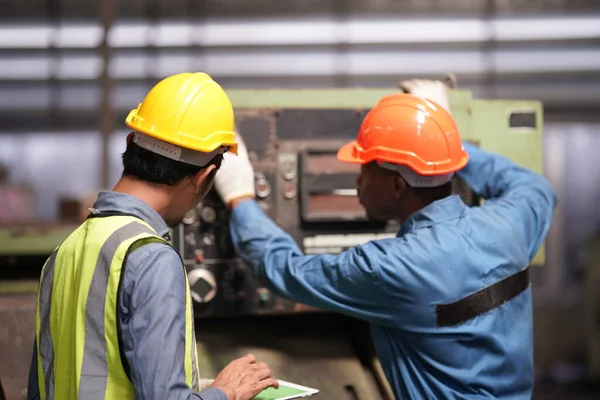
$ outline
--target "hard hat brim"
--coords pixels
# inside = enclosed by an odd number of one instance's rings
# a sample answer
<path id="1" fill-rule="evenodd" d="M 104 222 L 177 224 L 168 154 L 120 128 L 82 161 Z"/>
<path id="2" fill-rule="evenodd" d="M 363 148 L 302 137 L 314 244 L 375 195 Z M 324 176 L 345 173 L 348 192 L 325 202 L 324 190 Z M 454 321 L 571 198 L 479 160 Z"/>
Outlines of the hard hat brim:
<path id="1" fill-rule="evenodd" d="M 405 165 L 418 174 L 425 176 L 433 176 L 453 173 L 459 171 L 467 165 L 469 157 L 463 147 L 461 154 L 453 160 L 449 160 L 443 167 L 438 167 L 433 171 L 428 169 L 428 165 L 413 155 L 400 151 L 378 150 L 376 149 L 366 152 L 356 150 L 361 147 L 356 140 L 342 146 L 338 151 L 337 158 L 341 162 L 357 164 L 366 164 L 373 161 L 383 161 L 399 165 Z"/>
<path id="2" fill-rule="evenodd" d="M 362 159 L 355 157 L 354 153 L 354 149 L 357 144 L 356 140 L 351 142 L 344 145 L 338 150 L 337 157 L 338 160 L 346 163 L 361 164 L 366 163 Z"/>

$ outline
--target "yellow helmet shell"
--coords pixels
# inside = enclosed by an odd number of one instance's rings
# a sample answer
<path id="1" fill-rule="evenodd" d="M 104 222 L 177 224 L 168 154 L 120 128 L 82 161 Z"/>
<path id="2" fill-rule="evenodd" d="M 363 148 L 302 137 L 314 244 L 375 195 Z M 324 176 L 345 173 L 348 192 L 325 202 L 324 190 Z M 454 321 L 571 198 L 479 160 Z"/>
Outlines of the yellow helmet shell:
<path id="1" fill-rule="evenodd" d="M 222 146 L 227 146 L 232 153 L 237 154 L 237 144 L 235 140 L 234 121 L 234 114 L 231 102 L 224 90 L 207 73 L 182 73 L 165 78 L 153 87 L 139 106 L 131 111 L 125 121 L 126 125 L 136 131 L 174 145 L 199 152 L 210 153 Z"/>

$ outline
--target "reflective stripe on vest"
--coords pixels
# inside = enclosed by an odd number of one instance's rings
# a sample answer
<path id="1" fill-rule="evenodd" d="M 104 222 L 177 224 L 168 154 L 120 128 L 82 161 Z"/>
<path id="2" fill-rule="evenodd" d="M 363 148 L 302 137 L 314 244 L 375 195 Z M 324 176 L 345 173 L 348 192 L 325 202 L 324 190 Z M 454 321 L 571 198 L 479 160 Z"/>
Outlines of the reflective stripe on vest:
<path id="1" fill-rule="evenodd" d="M 159 241 L 166 244 L 149 225 L 136 217 L 120 215 L 100 218 L 90 218 L 68 237 L 65 241 L 49 258 L 42 271 L 37 305 L 36 334 L 38 346 L 38 382 L 42 400 L 65 399 L 135 399 L 134 390 L 121 361 L 117 322 L 117 308 L 119 284 L 123 265 L 130 250 L 146 243 Z M 185 285 L 186 301 L 185 353 L 184 367 L 187 384 L 197 391 L 199 378 L 197 366 L 192 304 L 186 275 Z"/>

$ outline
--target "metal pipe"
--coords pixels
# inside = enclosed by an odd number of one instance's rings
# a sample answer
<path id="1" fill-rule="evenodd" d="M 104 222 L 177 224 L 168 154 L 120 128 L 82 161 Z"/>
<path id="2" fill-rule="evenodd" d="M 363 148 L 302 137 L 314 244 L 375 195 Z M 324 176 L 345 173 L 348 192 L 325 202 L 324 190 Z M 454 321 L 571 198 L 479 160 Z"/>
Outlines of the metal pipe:
<path id="1" fill-rule="evenodd" d="M 109 41 L 109 34 L 115 18 L 116 7 L 115 6 L 115 0 L 101 0 L 99 6 L 100 22 L 103 28 L 102 39 L 99 50 L 101 55 L 102 63 L 101 75 L 99 79 L 100 99 L 99 122 L 99 128 L 101 136 L 101 188 L 108 188 L 110 178 L 109 151 L 109 140 L 115 128 L 115 117 L 113 108 L 111 102 L 111 96 L 113 84 L 110 73 L 110 63 L 112 54 L 112 50 Z"/>

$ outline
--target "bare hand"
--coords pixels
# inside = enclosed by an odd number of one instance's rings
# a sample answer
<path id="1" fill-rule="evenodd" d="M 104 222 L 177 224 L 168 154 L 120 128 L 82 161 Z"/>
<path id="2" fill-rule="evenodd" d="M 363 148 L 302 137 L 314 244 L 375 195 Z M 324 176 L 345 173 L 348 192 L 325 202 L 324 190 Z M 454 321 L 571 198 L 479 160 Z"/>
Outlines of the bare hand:
<path id="1" fill-rule="evenodd" d="M 229 364 L 218 374 L 213 383 L 212 386 L 222 390 L 227 396 L 228 400 L 250 400 L 264 390 L 270 387 L 279 388 L 279 382 L 272 378 L 272 374 L 266 363 L 256 363 L 256 356 L 249 354 L 233 361 Z"/>

